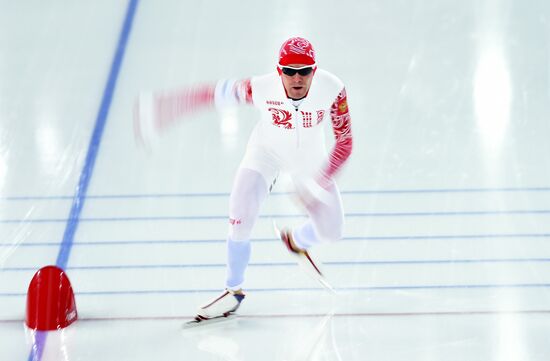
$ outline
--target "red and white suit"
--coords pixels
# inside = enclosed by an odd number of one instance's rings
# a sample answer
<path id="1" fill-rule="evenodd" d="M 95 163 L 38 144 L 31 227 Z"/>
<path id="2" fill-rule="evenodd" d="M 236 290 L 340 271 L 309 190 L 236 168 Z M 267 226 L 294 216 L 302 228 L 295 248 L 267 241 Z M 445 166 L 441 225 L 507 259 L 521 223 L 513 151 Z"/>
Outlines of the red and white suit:
<path id="1" fill-rule="evenodd" d="M 240 102 L 250 103 L 260 110 L 260 119 L 251 135 L 247 151 L 241 166 L 259 171 L 269 183 L 280 169 L 298 175 L 315 177 L 324 185 L 332 178 L 348 157 L 352 149 L 351 123 L 348 109 L 345 89 L 341 81 L 329 72 L 318 69 L 314 76 L 307 96 L 296 107 L 292 99 L 287 98 L 280 76 L 276 72 L 242 81 L 234 85 Z M 336 142 L 328 158 L 325 144 L 324 125 L 331 122 Z"/>
<path id="2" fill-rule="evenodd" d="M 137 141 L 145 145 L 172 124 L 201 109 L 246 104 L 255 106 L 259 111 L 259 120 L 250 137 L 247 149 L 235 178 L 230 198 L 227 271 L 226 288 L 236 290 L 241 287 L 250 255 L 250 234 L 259 214 L 261 205 L 269 192 L 269 186 L 280 171 L 288 172 L 296 185 L 296 193 L 303 202 L 309 217 L 307 221 L 292 232 L 294 242 L 299 248 L 306 249 L 318 243 L 336 241 L 342 237 L 344 218 L 340 194 L 333 179 L 351 154 L 352 146 L 351 122 L 344 85 L 338 78 L 326 71 L 316 68 L 307 96 L 297 101 L 288 98 L 281 77 L 277 72 L 242 80 L 221 80 L 215 85 L 198 86 L 168 93 L 146 93 L 141 95 L 136 107 L 134 122 Z M 281 47 L 280 64 L 314 64 L 314 52 L 309 42 L 301 38 L 291 38 Z M 331 126 L 335 141 L 332 149 L 327 152 L 324 127 L 328 122 Z"/>
<path id="3" fill-rule="evenodd" d="M 259 109 L 260 118 L 249 139 L 247 150 L 235 179 L 230 200 L 230 226 L 228 238 L 228 273 L 226 288 L 239 289 L 244 279 L 244 274 L 250 255 L 250 234 L 259 214 L 260 207 L 268 193 L 268 187 L 280 171 L 288 172 L 296 183 L 306 185 L 304 191 L 319 195 L 315 188 L 321 189 L 324 194 L 323 201 L 315 201 L 305 204 L 309 217 L 305 223 L 293 231 L 294 241 L 298 247 L 306 249 L 317 243 L 335 241 L 341 238 L 344 219 L 340 194 L 333 178 L 351 154 L 352 146 L 351 122 L 344 85 L 337 77 L 321 69 L 316 69 L 307 97 L 295 102 L 287 97 L 281 78 L 277 72 L 239 81 L 219 81 L 215 91 L 215 103 L 219 107 L 229 104 L 250 104 Z M 327 153 L 324 126 L 328 121 L 331 125 L 335 139 L 334 147 Z"/>

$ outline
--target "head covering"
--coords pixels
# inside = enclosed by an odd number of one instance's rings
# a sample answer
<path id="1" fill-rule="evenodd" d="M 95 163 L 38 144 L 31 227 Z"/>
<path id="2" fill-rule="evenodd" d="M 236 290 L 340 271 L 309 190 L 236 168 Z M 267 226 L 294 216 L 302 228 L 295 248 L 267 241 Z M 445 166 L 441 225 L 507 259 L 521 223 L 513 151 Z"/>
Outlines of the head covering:
<path id="1" fill-rule="evenodd" d="M 283 66 L 291 64 L 298 64 L 311 65 L 315 64 L 315 53 L 313 47 L 309 41 L 303 38 L 299 37 L 294 37 L 285 41 L 282 45 L 280 49 L 279 56 L 279 65 Z"/>

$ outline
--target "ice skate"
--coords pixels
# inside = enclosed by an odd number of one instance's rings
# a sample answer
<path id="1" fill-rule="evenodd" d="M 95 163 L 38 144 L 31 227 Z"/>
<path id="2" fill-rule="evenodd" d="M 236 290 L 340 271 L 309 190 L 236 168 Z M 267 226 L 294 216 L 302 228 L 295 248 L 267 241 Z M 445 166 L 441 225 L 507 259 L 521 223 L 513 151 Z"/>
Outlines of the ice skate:
<path id="1" fill-rule="evenodd" d="M 223 293 L 205 305 L 200 307 L 197 312 L 197 316 L 193 320 L 186 323 L 187 327 L 201 323 L 211 323 L 215 320 L 218 321 L 230 317 L 239 307 L 245 296 L 242 292 L 236 292 L 226 289 Z"/>
<path id="2" fill-rule="evenodd" d="M 298 248 L 293 241 L 292 233 L 290 229 L 279 229 L 275 222 L 273 224 L 277 237 L 283 242 L 290 254 L 294 256 L 297 260 L 299 265 L 305 272 L 309 276 L 320 283 L 325 288 L 333 293 L 335 292 L 332 286 L 327 282 L 318 265 L 311 257 L 307 251 L 307 250 Z"/>

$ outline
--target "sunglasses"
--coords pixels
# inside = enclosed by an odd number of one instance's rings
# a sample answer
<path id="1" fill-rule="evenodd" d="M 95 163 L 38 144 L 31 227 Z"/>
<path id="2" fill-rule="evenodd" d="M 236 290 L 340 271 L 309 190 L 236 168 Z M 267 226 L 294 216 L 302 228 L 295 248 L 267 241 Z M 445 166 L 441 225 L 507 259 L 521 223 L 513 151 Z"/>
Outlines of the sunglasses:
<path id="1" fill-rule="evenodd" d="M 295 76 L 293 75 L 298 74 L 301 76 L 306 76 L 312 73 L 314 69 L 314 65 L 308 65 L 303 67 L 297 68 L 282 66 L 280 66 L 281 72 L 286 75 L 289 76 Z"/>

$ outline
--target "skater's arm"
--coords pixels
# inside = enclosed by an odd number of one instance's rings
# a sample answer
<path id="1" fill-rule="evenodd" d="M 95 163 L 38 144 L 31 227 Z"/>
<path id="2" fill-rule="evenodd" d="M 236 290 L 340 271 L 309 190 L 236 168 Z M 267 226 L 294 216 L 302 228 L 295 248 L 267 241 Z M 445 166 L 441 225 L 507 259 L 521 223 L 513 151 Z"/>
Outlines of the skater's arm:
<path id="1" fill-rule="evenodd" d="M 206 110 L 213 107 L 214 101 L 214 95 L 215 87 L 210 84 L 205 84 L 177 90 L 157 92 L 151 94 L 152 112 L 151 116 L 156 129 L 160 131 L 167 128 L 173 123 L 202 110 Z"/>
<path id="2" fill-rule="evenodd" d="M 330 181 L 341 168 L 352 152 L 352 144 L 351 119 L 347 103 L 347 97 L 345 87 L 340 93 L 332 105 L 331 110 L 331 117 L 333 132 L 335 139 L 335 143 L 330 153 L 328 162 L 321 173 L 320 185 L 324 187 L 330 183 Z"/>
<path id="3" fill-rule="evenodd" d="M 229 79 L 224 79 L 217 82 L 214 93 L 214 103 L 217 108 L 223 108 L 228 106 L 232 106 L 244 104 L 253 104 L 252 93 L 251 78 L 246 79 L 237 80 Z"/>
<path id="4" fill-rule="evenodd" d="M 245 104 L 252 104 L 252 91 L 250 79 L 235 80 L 233 79 L 224 79 L 218 81 L 215 85 L 211 84 L 194 86 L 181 90 L 170 92 L 157 94 L 156 99 L 157 110 L 159 113 L 159 118 L 165 122 L 183 117 L 198 111 L 215 108 L 224 108 L 230 106 Z"/>
<path id="5" fill-rule="evenodd" d="M 145 92 L 140 94 L 134 106 L 134 133 L 138 143 L 150 148 L 150 143 L 174 124 L 189 118 L 197 112 L 216 108 L 220 109 L 230 106 L 245 104 L 252 104 L 252 88 L 250 78 L 241 80 L 221 80 L 214 84 L 208 84 L 196 85 L 178 90 L 157 92 Z"/>
<path id="6" fill-rule="evenodd" d="M 312 207 L 318 202 L 329 203 L 329 195 L 327 191 L 328 187 L 332 184 L 332 179 L 341 168 L 351 154 L 352 148 L 351 120 L 348 109 L 345 89 L 343 89 L 334 102 L 331 107 L 331 119 L 333 131 L 335 138 L 335 144 L 330 153 L 327 164 L 323 167 L 318 176 L 301 180 L 295 181 L 296 191 L 300 200 L 307 206 Z"/>
<path id="7" fill-rule="evenodd" d="M 155 121 L 155 126 L 160 130 L 164 129 L 174 123 L 200 111 L 242 104 L 252 104 L 252 91 L 249 78 L 242 80 L 221 80 L 214 84 L 195 85 L 190 87 L 172 91 L 158 92 L 151 94 L 153 106 L 153 117 Z"/>

